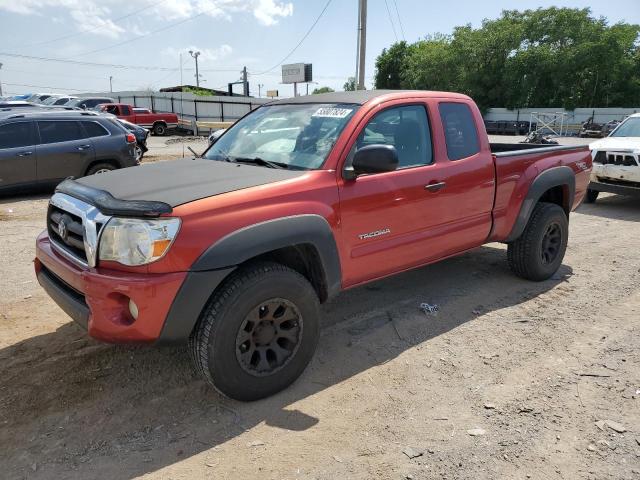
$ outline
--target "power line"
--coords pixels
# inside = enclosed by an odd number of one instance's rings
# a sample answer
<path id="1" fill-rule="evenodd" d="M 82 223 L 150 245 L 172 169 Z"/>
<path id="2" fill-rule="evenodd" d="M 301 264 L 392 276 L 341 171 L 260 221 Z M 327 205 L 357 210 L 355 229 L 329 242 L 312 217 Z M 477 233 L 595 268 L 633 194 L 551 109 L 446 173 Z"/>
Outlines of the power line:
<path id="1" fill-rule="evenodd" d="M 395 6 L 396 13 L 397 15 L 398 21 L 402 35 L 404 41 L 405 40 L 406 42 L 406 39 L 403 26 L 399 12 L 397 1 L 398 0 L 393 0 L 393 2 Z"/>
<path id="2" fill-rule="evenodd" d="M 259 73 L 253 74 L 255 76 L 263 75 L 275 69 L 281 65 L 298 49 L 313 30 L 316 25 L 322 17 L 329 6 L 333 0 L 328 0 L 324 7 L 309 29 L 294 48 L 283 58 L 280 62 L 269 69 Z"/>
<path id="3" fill-rule="evenodd" d="M 4 56 L 13 58 L 17 58 L 50 62 L 57 62 L 78 65 L 100 67 L 105 67 L 125 69 L 151 70 L 168 71 L 177 71 L 177 68 L 161 67 L 152 66 L 130 65 L 100 63 L 67 59 L 52 58 L 29 55 L 19 54 L 8 52 L 0 52 L 0 56 Z"/>
<path id="4" fill-rule="evenodd" d="M 384 0 L 385 5 L 387 10 L 389 20 L 391 24 L 394 35 L 396 39 L 396 43 L 398 40 L 398 38 L 394 23 L 392 18 L 390 9 L 389 8 L 387 0 Z"/>
<path id="5" fill-rule="evenodd" d="M 48 44 L 88 33 L 91 33 L 103 27 L 99 27 L 101 26 L 90 29 L 80 30 L 80 31 L 65 35 L 51 39 L 30 44 L 22 45 L 22 47 L 27 48 Z M 125 19 L 138 14 L 144 11 L 158 6 L 166 2 L 168 0 L 160 0 L 123 16 L 112 19 L 108 19 L 113 23 Z"/>
<path id="6" fill-rule="evenodd" d="M 75 58 L 84 56 L 104 51 L 113 48 L 134 42 L 135 41 L 148 37 L 155 34 L 175 27 L 185 23 L 191 21 L 210 12 L 208 11 L 204 11 L 197 14 L 182 20 L 166 25 L 165 26 L 130 39 L 100 48 L 78 54 L 68 58 Z"/>
<path id="7" fill-rule="evenodd" d="M 37 88 L 59 90 L 71 91 L 82 92 L 86 92 L 86 88 L 85 90 L 63 87 L 49 86 L 36 85 L 28 84 L 10 83 L 4 82 L 3 85 L 6 85 L 22 87 Z"/>

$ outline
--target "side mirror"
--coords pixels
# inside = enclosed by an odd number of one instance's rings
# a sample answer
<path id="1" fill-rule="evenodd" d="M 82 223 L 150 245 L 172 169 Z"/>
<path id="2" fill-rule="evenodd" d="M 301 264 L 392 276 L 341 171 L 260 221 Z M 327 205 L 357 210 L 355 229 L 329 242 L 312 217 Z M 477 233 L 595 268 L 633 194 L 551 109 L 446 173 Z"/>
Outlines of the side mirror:
<path id="1" fill-rule="evenodd" d="M 365 174 L 371 174 L 387 172 L 396 170 L 398 163 L 398 154 L 396 148 L 391 145 L 385 145 L 380 144 L 376 145 L 369 145 L 358 149 L 355 153 L 351 168 L 345 169 L 345 179 L 354 180 L 357 176 Z"/>

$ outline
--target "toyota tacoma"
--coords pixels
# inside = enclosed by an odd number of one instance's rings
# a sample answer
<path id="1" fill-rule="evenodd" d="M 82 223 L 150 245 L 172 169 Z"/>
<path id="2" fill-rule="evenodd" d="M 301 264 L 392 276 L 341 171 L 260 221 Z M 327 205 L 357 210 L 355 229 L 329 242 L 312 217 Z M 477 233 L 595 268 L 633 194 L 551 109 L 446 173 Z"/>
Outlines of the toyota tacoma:
<path id="1" fill-rule="evenodd" d="M 318 340 L 320 305 L 343 290 L 466 252 L 489 242 L 506 242 L 508 263 L 516 275 L 536 282 L 550 278 L 560 266 L 567 246 L 569 214 L 584 198 L 592 164 L 588 148 L 523 144 L 490 144 L 478 106 L 466 95 L 440 92 L 378 90 L 334 93 L 281 100 L 261 106 L 235 123 L 199 158 L 156 163 L 85 178 L 67 180 L 59 185 L 48 206 L 47 229 L 38 237 L 35 269 L 39 282 L 60 307 L 95 338 L 110 343 L 188 344 L 195 369 L 225 395 L 242 400 L 260 399 L 287 387 L 302 373 L 312 357 Z"/>

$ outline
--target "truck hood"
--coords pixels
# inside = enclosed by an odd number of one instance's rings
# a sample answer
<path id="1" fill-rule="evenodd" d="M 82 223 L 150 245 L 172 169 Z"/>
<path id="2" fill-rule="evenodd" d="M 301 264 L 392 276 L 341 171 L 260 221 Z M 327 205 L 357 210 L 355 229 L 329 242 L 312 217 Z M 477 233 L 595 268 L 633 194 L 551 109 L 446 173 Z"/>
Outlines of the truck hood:
<path id="1" fill-rule="evenodd" d="M 76 181 L 80 184 L 107 192 L 116 199 L 130 201 L 152 201 L 165 203 L 173 207 L 203 198 L 252 187 L 295 178 L 304 175 L 306 171 L 273 169 L 265 167 L 203 159 L 186 159 L 148 164 L 117 170 L 107 173 L 84 177 Z"/>
<path id="2" fill-rule="evenodd" d="M 623 151 L 628 150 L 635 151 L 640 150 L 640 137 L 606 137 L 590 144 L 589 146 L 591 150 L 621 150 Z"/>

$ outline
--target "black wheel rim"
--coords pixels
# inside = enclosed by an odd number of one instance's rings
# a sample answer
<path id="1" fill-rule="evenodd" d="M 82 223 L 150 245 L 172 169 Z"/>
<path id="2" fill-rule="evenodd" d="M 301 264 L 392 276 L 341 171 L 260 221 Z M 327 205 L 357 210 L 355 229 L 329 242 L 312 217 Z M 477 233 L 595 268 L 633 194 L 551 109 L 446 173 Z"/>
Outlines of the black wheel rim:
<path id="1" fill-rule="evenodd" d="M 236 340 L 236 356 L 240 365 L 245 372 L 255 376 L 265 376 L 272 375 L 286 366 L 296 354 L 302 337 L 303 322 L 301 314 L 295 305 L 286 299 L 275 298 L 261 303 L 250 311 L 245 318 L 238 332 Z"/>
<path id="2" fill-rule="evenodd" d="M 556 223 L 552 223 L 547 226 L 542 240 L 541 257 L 543 264 L 552 264 L 557 258 L 559 253 L 562 240 L 562 233 L 560 225 Z"/>

